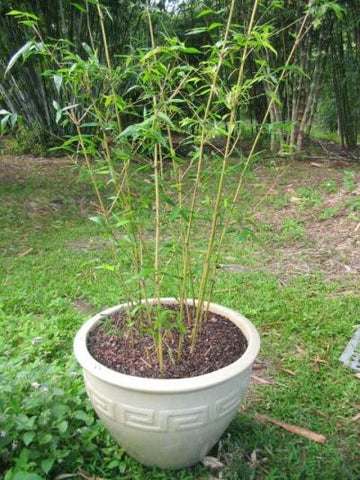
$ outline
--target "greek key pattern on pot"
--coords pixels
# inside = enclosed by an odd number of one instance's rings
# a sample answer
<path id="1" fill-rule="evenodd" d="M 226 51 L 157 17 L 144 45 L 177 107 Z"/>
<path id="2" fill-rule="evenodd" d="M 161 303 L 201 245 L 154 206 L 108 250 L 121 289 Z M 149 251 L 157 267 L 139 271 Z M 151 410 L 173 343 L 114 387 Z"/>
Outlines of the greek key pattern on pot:
<path id="1" fill-rule="evenodd" d="M 227 395 L 213 402 L 197 406 L 192 408 L 174 409 L 164 409 L 160 410 L 148 408 L 141 408 L 121 403 L 114 402 L 102 394 L 93 390 L 87 384 L 87 391 L 95 409 L 100 416 L 107 420 L 122 424 L 128 427 L 147 431 L 160 432 L 169 432 L 189 430 L 205 426 L 209 423 L 226 416 L 236 410 L 241 402 L 241 396 L 238 390 L 234 391 Z"/>

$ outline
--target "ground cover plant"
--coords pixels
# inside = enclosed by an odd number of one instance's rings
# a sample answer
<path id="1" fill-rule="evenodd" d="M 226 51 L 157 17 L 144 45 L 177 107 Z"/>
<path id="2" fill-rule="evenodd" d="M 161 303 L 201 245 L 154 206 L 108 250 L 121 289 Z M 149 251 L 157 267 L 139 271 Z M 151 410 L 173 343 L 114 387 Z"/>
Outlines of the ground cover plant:
<path id="1" fill-rule="evenodd" d="M 111 243 L 89 219 L 95 209 L 89 189 L 74 172 L 71 163 L 61 160 L 2 157 L 0 193 L 2 220 L 0 235 L 1 254 L 0 329 L 1 368 L 0 411 L 1 473 L 7 480 L 59 478 L 66 474 L 76 476 L 67 478 L 190 479 L 206 478 L 245 479 L 299 478 L 320 479 L 356 479 L 359 475 L 357 456 L 359 445 L 357 436 L 359 404 L 356 399 L 360 380 L 337 360 L 358 322 L 360 306 L 357 278 L 360 266 L 357 250 L 359 211 L 353 205 L 358 196 L 359 167 L 334 167 L 324 161 L 319 168 L 305 162 L 293 162 L 290 168 L 277 162 L 254 167 L 248 176 L 243 200 L 254 213 L 254 221 L 247 235 L 231 238 L 219 262 L 215 300 L 232 305 L 250 318 L 260 330 L 263 343 L 262 352 L 253 372 L 253 384 L 242 411 L 211 454 L 222 462 L 223 468 L 213 472 L 201 465 L 178 472 L 168 472 L 142 467 L 127 456 L 110 438 L 96 418 L 86 398 L 79 369 L 72 354 L 72 337 L 84 320 L 99 309 L 119 302 L 119 290 L 109 271 L 93 267 L 112 261 Z M 309 429 L 327 437 L 326 444 L 316 443 L 260 420 L 258 414 Z M 301 196 L 312 188 L 323 201 L 304 205 Z M 324 212 L 335 207 L 337 211 L 323 219 Z M 335 185 L 329 193 L 326 184 Z"/>

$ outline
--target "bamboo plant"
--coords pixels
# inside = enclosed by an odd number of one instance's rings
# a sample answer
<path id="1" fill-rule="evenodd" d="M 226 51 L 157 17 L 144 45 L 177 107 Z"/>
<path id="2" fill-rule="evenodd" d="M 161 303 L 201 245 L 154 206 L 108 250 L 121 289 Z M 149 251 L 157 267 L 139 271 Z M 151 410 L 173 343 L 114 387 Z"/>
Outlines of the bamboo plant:
<path id="1" fill-rule="evenodd" d="M 277 99 L 277 91 L 288 71 L 297 48 L 308 28 L 309 12 L 298 22 L 296 38 L 275 86 L 266 59 L 270 52 L 275 54 L 267 26 L 258 21 L 259 0 L 253 1 L 250 15 L 243 26 L 235 25 L 233 19 L 236 0 L 230 2 L 225 23 L 217 23 L 194 29 L 187 33 L 195 35 L 204 31 L 218 29 L 218 42 L 198 48 L 190 47 L 176 37 L 167 36 L 155 29 L 153 19 L 154 11 L 149 1 L 144 11 L 148 26 L 150 44 L 113 61 L 110 54 L 104 19 L 107 10 L 96 0 L 90 4 L 97 12 L 105 53 L 105 61 L 100 60 L 96 47 L 84 44 L 82 54 L 76 53 L 68 43 L 62 41 L 47 43 L 41 38 L 39 20 L 33 17 L 31 27 L 36 37 L 26 53 L 46 57 L 46 64 L 53 64 L 44 74 L 52 79 L 61 99 L 53 102 L 57 122 L 64 127 L 71 124 L 76 133 L 64 141 L 62 147 L 77 159 L 92 184 L 97 199 L 97 214 L 92 217 L 112 239 L 113 262 L 100 265 L 118 278 L 122 298 L 127 301 L 128 330 L 144 329 L 153 337 L 159 368 L 163 373 L 165 345 L 174 328 L 179 331 L 177 352 L 170 352 L 175 361 L 182 362 L 184 332 L 191 334 L 191 355 L 196 354 L 196 347 L 216 277 L 216 266 L 221 256 L 226 236 L 238 215 L 238 233 L 242 231 L 244 215 L 236 214 L 241 207 L 241 192 L 246 170 L 254 158 L 259 140 Z M 241 141 L 244 118 L 242 112 L 250 102 L 256 84 L 272 81 L 273 87 L 267 108 L 248 155 L 234 162 L 234 156 Z M 179 308 L 174 325 L 160 303 L 164 292 L 178 299 Z M 255 56 L 260 60 L 249 77 L 247 63 Z M 193 315 L 188 310 L 188 298 L 198 299 Z M 21 21 L 27 18 L 25 13 L 15 12 L 15 16 Z M 233 174 L 238 174 L 238 182 L 227 180 Z M 204 9 L 199 18 L 214 12 Z M 150 305 L 147 299 L 156 298 L 155 305 Z M 61 97 L 62 90 L 72 94 Z M 127 264 L 120 264 L 127 257 Z"/>

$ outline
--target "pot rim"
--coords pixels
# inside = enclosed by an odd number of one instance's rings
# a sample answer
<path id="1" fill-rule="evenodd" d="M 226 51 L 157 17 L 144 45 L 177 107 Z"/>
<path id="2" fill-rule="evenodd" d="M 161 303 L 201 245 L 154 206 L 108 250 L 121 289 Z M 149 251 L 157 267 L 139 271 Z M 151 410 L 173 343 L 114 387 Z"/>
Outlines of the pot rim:
<path id="1" fill-rule="evenodd" d="M 220 314 L 237 325 L 245 336 L 248 343 L 247 349 L 239 359 L 227 366 L 209 373 L 198 376 L 175 379 L 158 379 L 128 375 L 114 371 L 95 360 L 90 354 L 87 348 L 87 337 L 89 332 L 100 320 L 124 307 L 126 303 L 120 304 L 102 311 L 85 322 L 76 334 L 74 341 L 74 351 L 77 361 L 85 371 L 98 378 L 113 385 L 128 389 L 146 392 L 169 393 L 178 393 L 198 390 L 210 387 L 215 384 L 223 383 L 250 367 L 259 353 L 260 345 L 260 337 L 254 325 L 245 317 L 236 311 L 212 302 L 208 302 L 209 311 Z M 174 297 L 160 298 L 161 303 L 167 305 L 180 303 Z M 188 299 L 187 304 L 196 304 L 198 300 Z M 156 299 L 148 299 L 148 303 L 154 303 Z"/>

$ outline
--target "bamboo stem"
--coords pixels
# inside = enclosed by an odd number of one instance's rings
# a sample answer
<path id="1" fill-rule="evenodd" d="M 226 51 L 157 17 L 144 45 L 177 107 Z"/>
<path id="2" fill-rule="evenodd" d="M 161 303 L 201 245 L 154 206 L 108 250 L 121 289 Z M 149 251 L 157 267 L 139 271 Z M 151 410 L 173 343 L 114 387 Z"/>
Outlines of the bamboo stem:
<path id="1" fill-rule="evenodd" d="M 217 231 L 217 227 L 220 210 L 220 205 L 222 198 L 226 169 L 228 164 L 229 154 L 231 150 L 231 141 L 236 114 L 237 101 L 235 99 L 231 109 L 230 118 L 228 124 L 225 152 L 223 158 L 220 177 L 216 197 L 212 218 L 211 229 L 206 252 L 199 290 L 198 301 L 196 312 L 195 321 L 192 332 L 191 341 L 191 353 L 193 353 L 195 348 L 197 332 L 201 326 L 201 322 L 206 289 L 211 265 L 211 258 L 213 253 L 215 237 Z M 236 84 L 237 89 L 240 89 L 243 80 L 245 59 L 247 54 L 247 46 L 245 46 L 242 57 Z M 254 2 L 249 24 L 246 35 L 250 36 L 254 23 L 259 1 L 255 0 Z M 229 13 L 230 20 L 231 18 Z"/>

